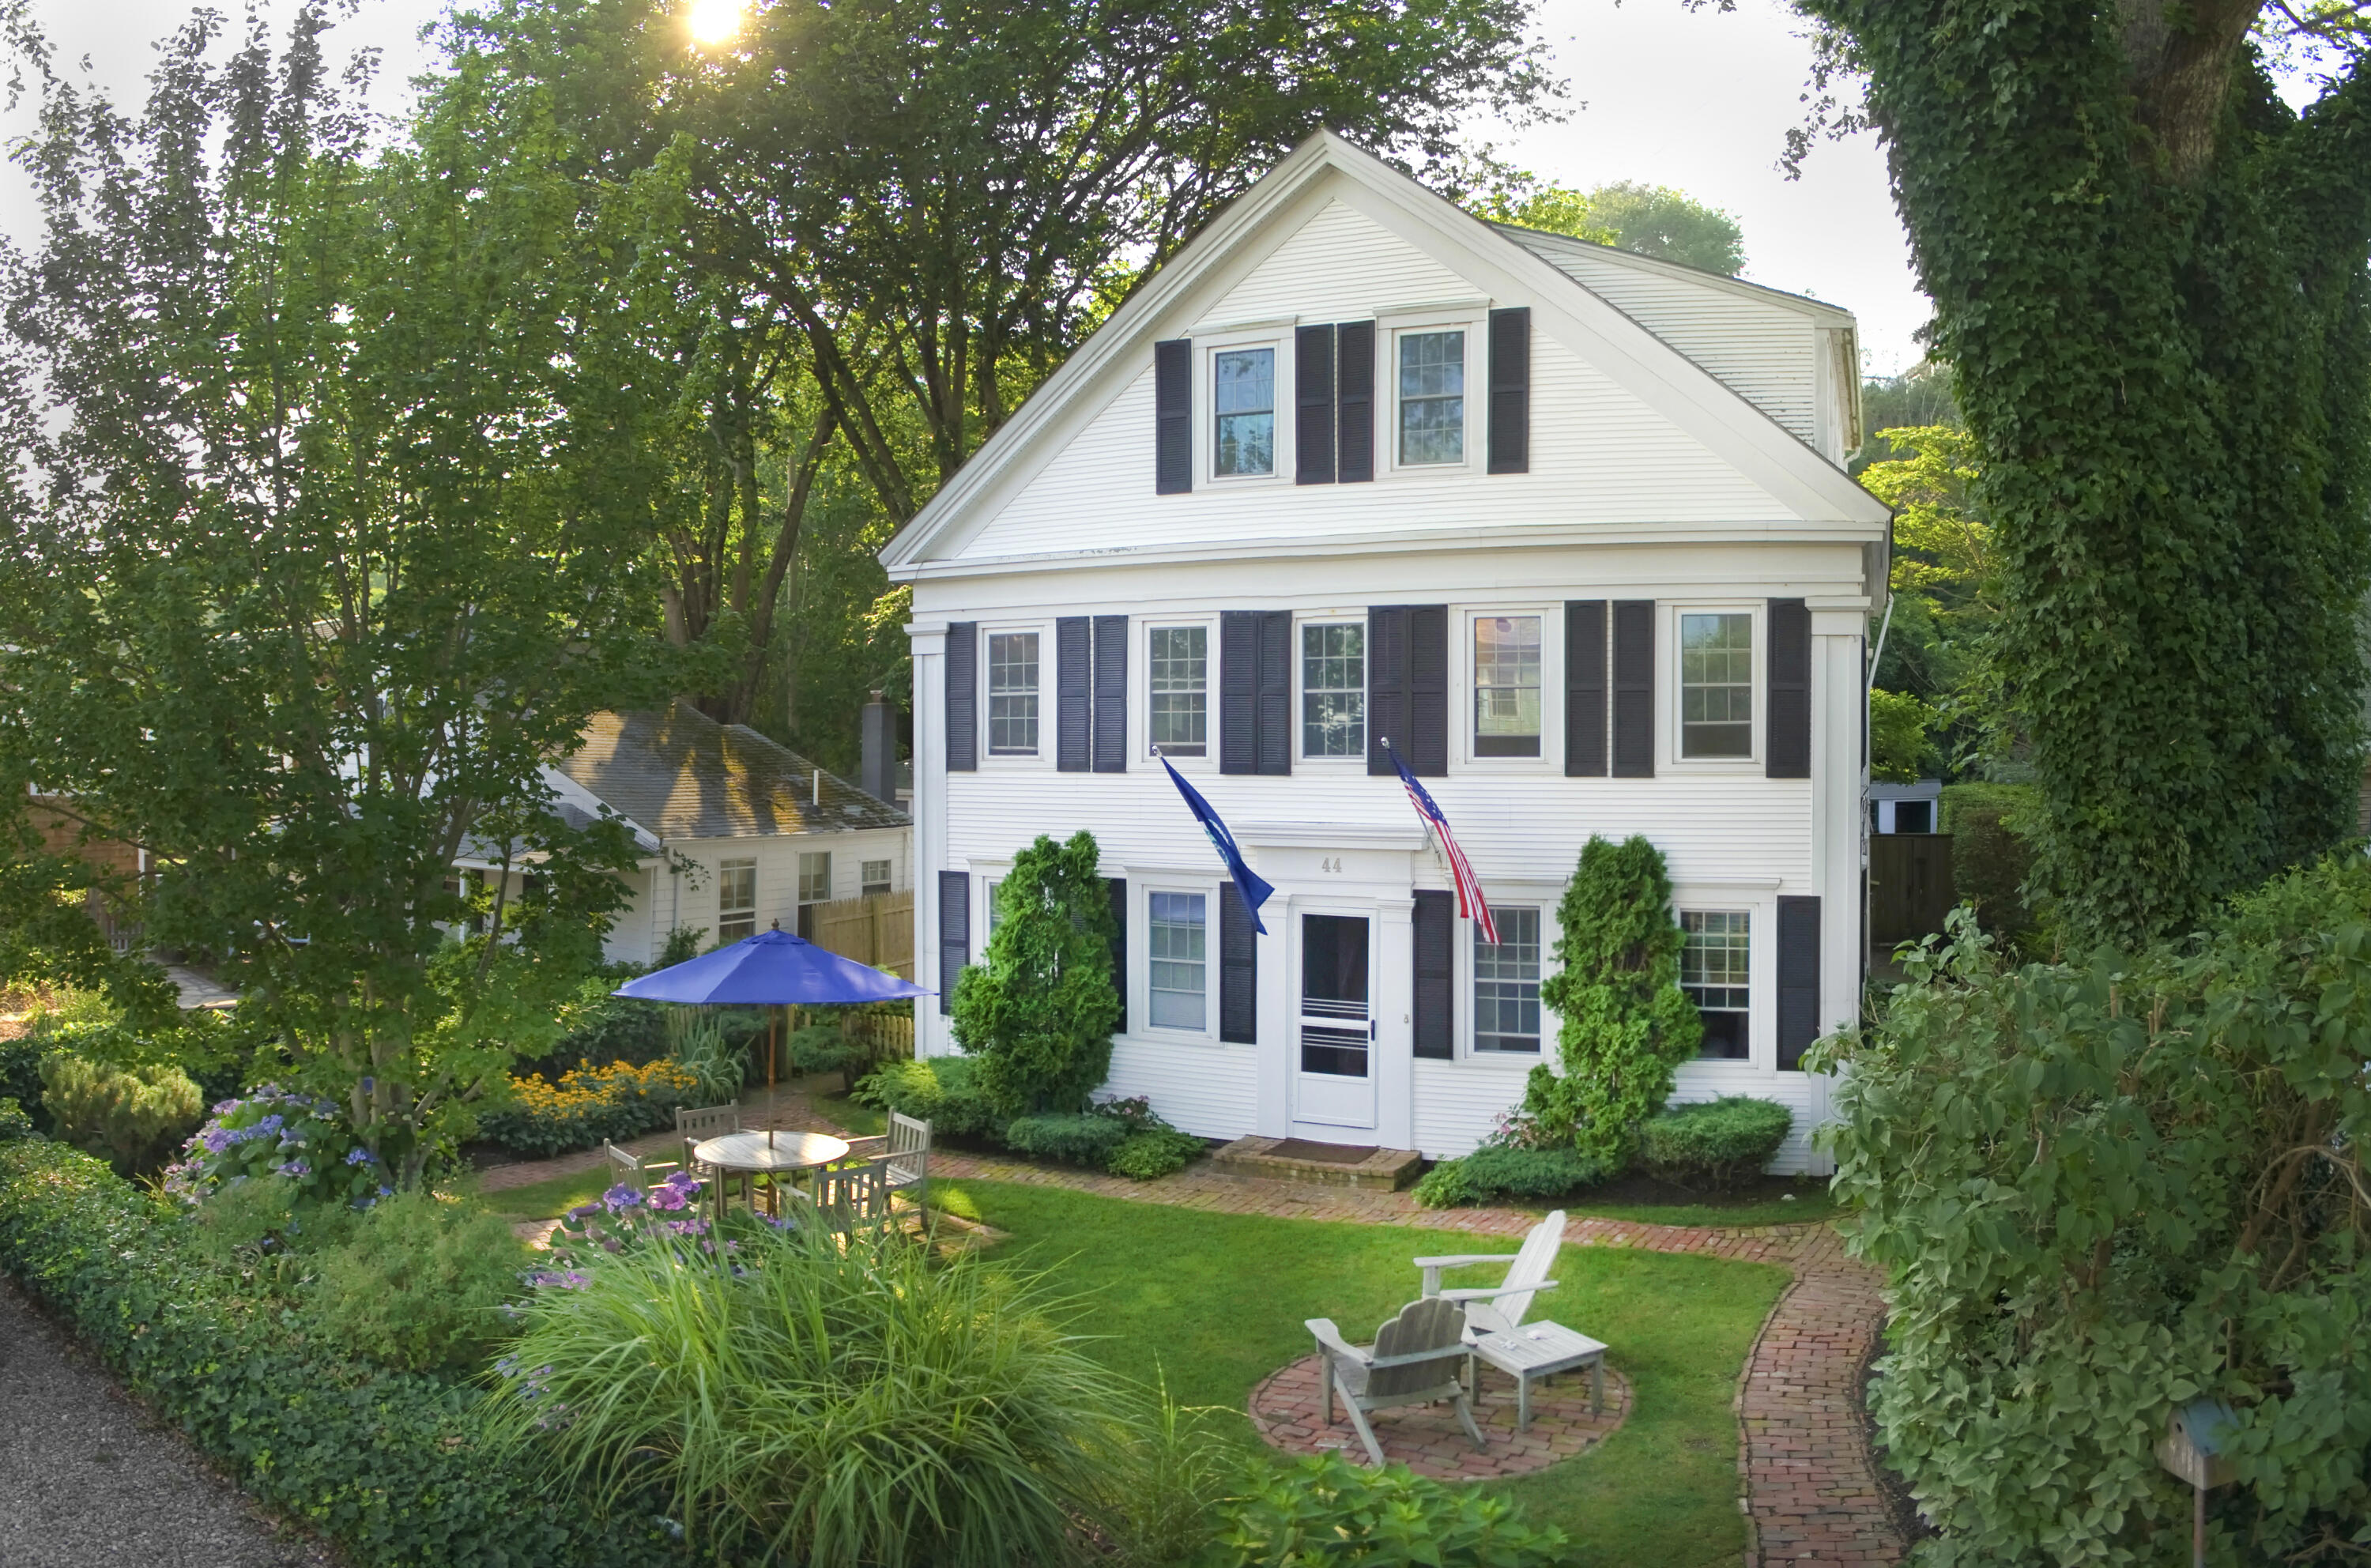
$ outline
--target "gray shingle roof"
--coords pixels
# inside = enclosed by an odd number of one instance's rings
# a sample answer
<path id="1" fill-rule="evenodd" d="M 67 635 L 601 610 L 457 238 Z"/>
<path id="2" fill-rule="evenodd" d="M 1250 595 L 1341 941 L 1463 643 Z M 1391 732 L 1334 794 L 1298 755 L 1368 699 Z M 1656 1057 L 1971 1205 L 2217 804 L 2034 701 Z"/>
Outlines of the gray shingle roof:
<path id="1" fill-rule="evenodd" d="M 587 724 L 577 750 L 555 763 L 557 769 L 617 812 L 666 839 L 757 836 L 906 826 L 908 814 L 830 773 L 822 772 L 820 804 L 814 800 L 815 764 L 743 725 L 723 726 L 680 699 L 664 711 L 602 712 Z"/>

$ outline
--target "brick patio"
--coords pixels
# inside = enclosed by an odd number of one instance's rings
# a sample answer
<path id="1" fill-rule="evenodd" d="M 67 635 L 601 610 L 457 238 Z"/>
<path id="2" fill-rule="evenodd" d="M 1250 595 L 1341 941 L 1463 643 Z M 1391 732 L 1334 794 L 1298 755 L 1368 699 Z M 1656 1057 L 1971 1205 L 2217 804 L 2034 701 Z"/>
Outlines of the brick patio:
<path id="1" fill-rule="evenodd" d="M 1531 1473 L 1585 1451 L 1618 1427 L 1632 1408 L 1628 1381 L 1611 1365 L 1606 1367 L 1604 1410 L 1591 1414 L 1588 1373 L 1568 1373 L 1532 1386 L 1532 1425 L 1522 1433 L 1516 1432 L 1517 1391 L 1514 1378 L 1482 1366 L 1473 1411 L 1488 1447 L 1477 1454 L 1447 1404 L 1379 1411 L 1369 1417 L 1389 1461 L 1404 1463 L 1417 1473 L 1439 1480 L 1494 1480 Z M 1361 1441 L 1338 1405 L 1333 1424 L 1325 1424 L 1319 1393 L 1319 1358 L 1313 1354 L 1287 1366 L 1255 1387 L 1247 1403 L 1249 1413 L 1264 1440 L 1284 1453 L 1305 1456 L 1336 1449 L 1360 1464 L 1367 1463 Z"/>

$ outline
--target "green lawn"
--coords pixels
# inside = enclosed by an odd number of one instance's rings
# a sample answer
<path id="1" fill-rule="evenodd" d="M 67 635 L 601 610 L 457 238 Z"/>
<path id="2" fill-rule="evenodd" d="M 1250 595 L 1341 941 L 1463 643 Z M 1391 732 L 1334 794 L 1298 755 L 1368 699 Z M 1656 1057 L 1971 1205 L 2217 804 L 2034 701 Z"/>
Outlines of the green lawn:
<path id="1" fill-rule="evenodd" d="M 932 1182 L 932 1199 L 1012 1234 L 998 1256 L 1053 1272 L 1061 1285 L 1088 1297 L 1087 1325 L 1105 1337 L 1101 1354 L 1136 1376 L 1151 1377 L 1154 1356 L 1180 1401 L 1242 1412 L 1251 1389 L 1270 1372 L 1311 1348 L 1302 1320 L 1331 1316 L 1358 1342 L 1417 1292 L 1419 1277 L 1408 1260 L 1429 1252 L 1501 1251 L 1501 1245 L 1452 1232 L 1222 1215 L 988 1182 Z M 1737 1504 L 1735 1382 L 1755 1332 L 1788 1277 L 1777 1267 L 1617 1250 L 1566 1248 L 1556 1270 L 1560 1287 L 1537 1298 L 1532 1315 L 1564 1322 L 1607 1342 L 1612 1363 L 1633 1381 L 1637 1401 L 1627 1424 L 1598 1449 L 1530 1478 L 1503 1484 L 1535 1520 L 1561 1525 L 1575 1540 L 1574 1564 L 1701 1568 L 1735 1562 L 1745 1542 Z M 1247 1421 L 1226 1424 L 1255 1447 Z"/>

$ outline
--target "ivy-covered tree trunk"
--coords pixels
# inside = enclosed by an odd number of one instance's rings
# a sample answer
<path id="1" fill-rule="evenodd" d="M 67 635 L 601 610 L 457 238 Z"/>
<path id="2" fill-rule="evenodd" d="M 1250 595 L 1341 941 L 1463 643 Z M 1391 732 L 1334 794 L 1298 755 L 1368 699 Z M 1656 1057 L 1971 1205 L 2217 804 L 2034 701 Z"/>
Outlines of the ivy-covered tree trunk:
<path id="1" fill-rule="evenodd" d="M 2216 898 L 2307 857 L 2351 829 L 2361 768 L 2358 608 L 2371 582 L 2371 97 L 2358 7 L 2302 8 L 2341 63 L 2327 92 L 2301 116 L 2283 104 L 2263 68 L 2257 0 L 1798 0 L 1828 29 L 1832 61 L 1868 74 L 1869 118 L 1883 136 L 1920 278 L 1936 303 L 1933 351 L 1956 368 L 1958 395 L 1981 451 L 1983 501 L 1996 526 L 2005 605 L 1996 647 L 1999 670 L 2041 787 L 2038 877 L 2075 940 L 2128 940 L 2187 928 Z"/>

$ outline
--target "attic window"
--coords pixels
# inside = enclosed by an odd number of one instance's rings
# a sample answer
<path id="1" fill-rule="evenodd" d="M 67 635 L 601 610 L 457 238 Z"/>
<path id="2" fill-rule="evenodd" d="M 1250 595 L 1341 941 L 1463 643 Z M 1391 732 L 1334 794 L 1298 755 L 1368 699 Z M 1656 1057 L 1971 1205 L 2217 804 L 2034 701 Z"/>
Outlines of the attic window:
<path id="1" fill-rule="evenodd" d="M 1275 471 L 1275 349 L 1260 348 L 1220 352 L 1213 356 L 1214 411 L 1215 415 L 1214 473 L 1220 477 L 1268 475 Z"/>

